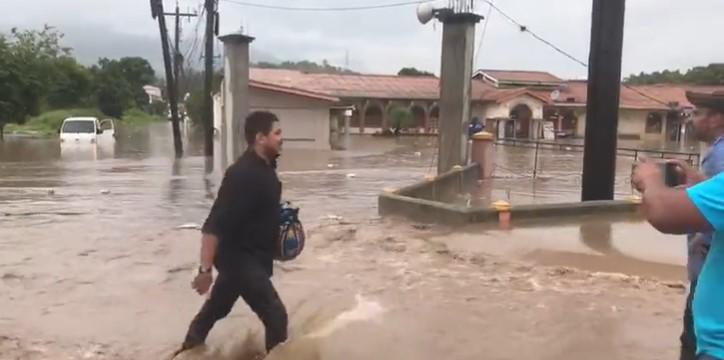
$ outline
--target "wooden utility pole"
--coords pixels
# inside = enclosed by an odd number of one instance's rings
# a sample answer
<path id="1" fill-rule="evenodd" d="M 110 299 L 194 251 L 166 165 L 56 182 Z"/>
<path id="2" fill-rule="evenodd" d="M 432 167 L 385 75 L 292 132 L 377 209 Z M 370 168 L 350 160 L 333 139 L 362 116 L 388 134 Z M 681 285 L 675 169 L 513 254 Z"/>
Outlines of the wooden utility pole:
<path id="1" fill-rule="evenodd" d="M 166 26 L 162 0 L 150 0 L 152 13 L 152 17 L 158 19 L 159 29 L 161 37 L 167 87 L 168 99 L 172 117 L 172 127 L 174 142 L 175 156 L 180 159 L 183 155 L 183 143 L 182 145 L 179 123 L 176 81 L 173 75 L 171 55 L 170 56 L 167 28 Z"/>
<path id="2" fill-rule="evenodd" d="M 214 42 L 215 22 L 217 18 L 216 4 L 216 0 L 205 0 L 205 6 L 207 19 L 205 37 L 205 76 L 204 99 L 203 116 L 205 147 L 205 171 L 210 174 L 213 170 L 213 157 L 214 149 L 213 138 L 214 134 L 213 121 L 213 99 L 212 99 L 214 47 Z"/>
<path id="3" fill-rule="evenodd" d="M 618 121 L 621 79 L 621 69 L 625 6 L 625 0 L 593 0 L 591 39 L 589 65 L 584 159 L 582 189 L 582 201 L 605 200 L 612 200 L 614 195 L 616 164 Z"/>
<path id="4" fill-rule="evenodd" d="M 189 18 L 198 16 L 197 14 L 187 13 L 181 13 L 177 2 L 174 13 L 164 13 L 165 16 L 175 16 L 175 37 L 174 41 L 175 45 L 174 50 L 173 73 L 174 81 L 175 84 L 176 102 L 178 105 L 180 102 L 180 74 L 183 63 L 183 56 L 180 49 L 180 40 L 181 36 L 180 19 L 183 17 Z"/>

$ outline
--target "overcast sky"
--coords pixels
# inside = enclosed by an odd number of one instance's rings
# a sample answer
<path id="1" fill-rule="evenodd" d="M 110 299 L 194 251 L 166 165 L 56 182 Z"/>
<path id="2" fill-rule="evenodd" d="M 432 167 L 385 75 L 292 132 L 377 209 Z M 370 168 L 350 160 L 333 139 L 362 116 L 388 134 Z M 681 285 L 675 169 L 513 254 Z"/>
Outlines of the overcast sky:
<path id="1" fill-rule="evenodd" d="M 413 66 L 438 73 L 439 69 L 441 26 L 418 24 L 414 6 L 353 12 L 296 12 L 251 8 L 220 0 L 221 34 L 237 31 L 242 25 L 249 34 L 257 38 L 253 45 L 253 56 L 258 60 L 309 60 L 321 62 L 324 58 L 334 65 L 344 66 L 349 53 L 349 65 L 353 70 L 369 73 L 395 73 L 403 66 Z M 76 56 L 84 63 L 93 63 L 100 57 L 142 56 L 148 58 L 160 71 L 162 62 L 157 24 L 150 17 L 149 0 L 0 0 L 3 10 L 0 16 L 0 30 L 5 31 L 11 27 L 38 28 L 45 23 L 56 26 L 66 34 L 65 43 L 74 48 Z M 722 35 L 724 7 L 723 0 L 627 0 L 623 70 L 624 76 L 632 73 L 668 69 L 685 69 L 714 62 L 724 62 L 724 39 Z M 477 56 L 476 68 L 544 70 L 565 78 L 584 78 L 587 73 L 586 69 L 519 30 L 494 10 L 489 19 L 481 51 Z M 497 6 L 535 32 L 587 63 L 590 31 L 591 0 L 493 0 Z M 353 6 L 392 3 L 401 0 L 243 0 L 248 2 L 297 7 Z M 184 49 L 190 49 L 194 42 L 196 20 L 183 23 Z M 200 11 L 202 0 L 179 0 L 182 10 Z M 488 5 L 478 0 L 479 13 L 488 14 Z M 168 11 L 172 10 L 175 1 L 163 0 Z M 478 27 L 478 38 L 482 31 L 482 23 Z"/>

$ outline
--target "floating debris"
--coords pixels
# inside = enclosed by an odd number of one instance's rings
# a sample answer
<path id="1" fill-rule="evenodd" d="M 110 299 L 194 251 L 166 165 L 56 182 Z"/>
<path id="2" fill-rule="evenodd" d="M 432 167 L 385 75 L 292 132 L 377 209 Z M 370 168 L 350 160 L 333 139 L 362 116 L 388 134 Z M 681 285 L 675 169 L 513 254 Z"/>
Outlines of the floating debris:
<path id="1" fill-rule="evenodd" d="M 111 193 L 111 191 L 107 189 L 104 189 L 100 191 L 100 194 L 105 195 L 107 195 Z"/>
<path id="2" fill-rule="evenodd" d="M 201 230 L 201 226 L 199 224 L 193 223 L 186 223 L 188 224 L 183 224 L 176 227 L 176 229 L 181 230 Z"/>

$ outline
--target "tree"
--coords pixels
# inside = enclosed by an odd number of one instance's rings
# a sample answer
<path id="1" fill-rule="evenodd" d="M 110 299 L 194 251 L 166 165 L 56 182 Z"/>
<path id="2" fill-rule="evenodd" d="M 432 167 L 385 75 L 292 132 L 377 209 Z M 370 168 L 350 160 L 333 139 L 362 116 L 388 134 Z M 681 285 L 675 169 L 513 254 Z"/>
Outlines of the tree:
<path id="1" fill-rule="evenodd" d="M 323 60 L 322 65 L 306 60 L 296 62 L 288 61 L 279 63 L 261 62 L 251 65 L 260 68 L 297 70 L 308 73 L 318 73 L 341 74 L 358 74 L 351 70 L 340 67 L 336 67 L 329 64 L 328 60 Z"/>
<path id="2" fill-rule="evenodd" d="M 403 67 L 398 73 L 399 76 L 413 76 L 432 77 L 436 77 L 433 73 L 425 71 L 419 70 L 417 68 L 413 67 Z"/>
<path id="3" fill-rule="evenodd" d="M 147 102 L 147 96 L 142 86 L 156 83 L 155 73 L 146 59 L 135 57 L 126 57 L 118 60 L 112 60 L 105 58 L 100 59 L 98 63 L 90 69 L 93 74 L 98 107 L 104 114 L 115 117 L 121 117 L 126 109 L 134 107 L 143 108 Z"/>
<path id="4" fill-rule="evenodd" d="M 680 70 L 673 71 L 667 70 L 648 73 L 641 72 L 639 75 L 634 74 L 624 79 L 624 83 L 635 85 L 646 85 L 663 83 L 684 84 L 709 85 L 724 85 L 724 64 L 709 64 L 711 65 L 695 67 L 682 74 Z"/>
<path id="5" fill-rule="evenodd" d="M 92 76 L 89 70 L 81 65 L 72 57 L 66 56 L 57 59 L 52 66 L 53 71 L 49 83 L 46 100 L 49 107 L 55 109 L 89 105 L 93 87 Z"/>
<path id="6" fill-rule="evenodd" d="M 413 115 L 409 109 L 400 106 L 396 106 L 390 110 L 391 126 L 396 129 L 407 129 L 413 126 Z"/>
<path id="7" fill-rule="evenodd" d="M 69 55 L 70 49 L 61 47 L 59 43 L 63 35 L 51 27 L 46 25 L 41 31 L 32 30 L 22 31 L 13 28 L 8 36 L 0 34 L 0 139 L 4 138 L 4 127 L 10 123 L 23 123 L 30 115 L 38 114 L 52 76 L 52 64 L 60 58 Z"/>

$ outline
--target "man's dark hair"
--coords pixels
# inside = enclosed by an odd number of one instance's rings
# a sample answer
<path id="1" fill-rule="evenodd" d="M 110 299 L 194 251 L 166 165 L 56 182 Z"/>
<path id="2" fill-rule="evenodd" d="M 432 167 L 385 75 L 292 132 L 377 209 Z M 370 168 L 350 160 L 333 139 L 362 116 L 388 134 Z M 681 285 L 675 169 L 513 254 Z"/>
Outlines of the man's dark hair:
<path id="1" fill-rule="evenodd" d="M 262 133 L 263 135 L 267 135 L 271 132 L 274 123 L 280 121 L 275 114 L 265 111 L 256 111 L 247 116 L 245 123 L 245 137 L 248 144 L 250 146 L 254 145 L 257 134 Z"/>

